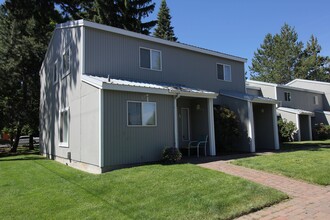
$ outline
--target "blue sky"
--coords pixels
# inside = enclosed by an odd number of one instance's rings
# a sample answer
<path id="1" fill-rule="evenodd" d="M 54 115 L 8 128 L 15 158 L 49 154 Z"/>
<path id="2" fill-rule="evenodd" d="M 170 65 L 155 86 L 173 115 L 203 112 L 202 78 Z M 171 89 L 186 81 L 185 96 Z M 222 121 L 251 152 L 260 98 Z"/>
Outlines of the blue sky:
<path id="1" fill-rule="evenodd" d="M 246 67 L 247 73 L 249 71 L 247 66 L 251 64 L 253 54 L 263 41 L 264 37 L 268 33 L 274 34 L 279 32 L 281 27 L 285 22 L 294 27 L 298 34 L 300 40 L 305 44 L 313 33 L 317 37 L 322 48 L 322 55 L 330 56 L 330 0 L 316 0 L 312 1 L 302 0 L 278 0 L 274 1 L 260 0 L 232 0 L 228 1 L 222 0 L 206 0 L 208 1 L 194 0 L 187 1 L 179 0 L 166 0 L 171 11 L 172 19 L 172 23 L 175 33 L 181 42 L 243 57 L 248 59 Z M 153 16 L 157 14 L 161 0 L 155 0 L 156 4 L 156 10 Z"/>
<path id="2" fill-rule="evenodd" d="M 259 47 L 267 33 L 275 34 L 279 32 L 281 27 L 285 22 L 294 27 L 299 36 L 299 40 L 305 44 L 313 33 L 317 37 L 322 48 L 322 55 L 330 56 L 330 0 L 278 0 L 274 1 L 260 0 L 209 0 L 205 1 L 197 0 L 166 0 L 171 11 L 172 19 L 172 24 L 174 27 L 175 33 L 181 42 L 246 58 L 248 59 L 246 67 L 247 72 L 249 72 L 248 67 L 251 63 L 254 51 Z M 156 4 L 156 9 L 149 19 L 156 19 L 161 0 L 153 0 Z M 0 0 L 1 4 L 4 0 Z"/>

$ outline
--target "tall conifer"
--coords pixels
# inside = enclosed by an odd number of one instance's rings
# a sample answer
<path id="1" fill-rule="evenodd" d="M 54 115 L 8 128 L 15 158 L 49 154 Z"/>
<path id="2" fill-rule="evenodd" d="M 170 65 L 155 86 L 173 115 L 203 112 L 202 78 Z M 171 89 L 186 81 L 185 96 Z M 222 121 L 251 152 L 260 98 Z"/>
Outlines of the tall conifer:
<path id="1" fill-rule="evenodd" d="M 154 36 L 160 38 L 171 41 L 177 41 L 177 38 L 174 33 L 174 29 L 171 25 L 171 19 L 170 10 L 167 5 L 166 0 L 162 0 L 159 12 L 158 13 L 157 22 L 157 26 L 154 33 Z"/>

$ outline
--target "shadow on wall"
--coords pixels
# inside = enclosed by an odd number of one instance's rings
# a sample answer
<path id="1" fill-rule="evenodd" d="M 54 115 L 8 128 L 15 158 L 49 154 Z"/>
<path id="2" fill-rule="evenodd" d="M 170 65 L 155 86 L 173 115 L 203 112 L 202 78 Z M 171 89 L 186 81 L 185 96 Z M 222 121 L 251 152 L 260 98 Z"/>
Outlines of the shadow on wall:
<path id="1" fill-rule="evenodd" d="M 56 149 L 55 144 L 59 142 L 59 140 L 55 141 L 55 138 L 59 138 L 59 128 L 54 125 L 59 124 L 60 110 L 70 105 L 68 96 L 70 92 L 77 88 L 78 76 L 80 72 L 79 68 L 81 64 L 79 58 L 78 53 L 81 53 L 78 46 L 80 43 L 81 28 L 76 28 L 72 29 L 65 29 L 55 30 L 53 34 L 54 36 L 42 66 L 40 74 L 41 85 L 40 98 L 40 116 L 39 114 L 40 122 L 39 126 L 40 128 L 40 152 L 49 155 L 56 155 Z M 66 76 L 63 76 L 63 67 L 62 69 L 63 54 L 64 50 L 69 44 L 71 49 L 70 66 L 70 74 Z M 56 59 L 58 66 L 58 82 L 54 84 L 54 66 Z M 71 119 L 69 110 L 69 123 Z M 48 157 L 52 159 L 52 156 Z"/>

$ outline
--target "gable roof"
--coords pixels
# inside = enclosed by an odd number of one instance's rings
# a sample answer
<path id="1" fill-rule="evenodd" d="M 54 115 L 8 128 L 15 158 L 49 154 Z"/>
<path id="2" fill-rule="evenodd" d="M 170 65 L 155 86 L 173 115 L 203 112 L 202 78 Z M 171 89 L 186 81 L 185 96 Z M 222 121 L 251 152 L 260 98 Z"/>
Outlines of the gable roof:
<path id="1" fill-rule="evenodd" d="M 83 74 L 82 77 L 82 81 L 95 87 L 99 89 L 119 91 L 136 92 L 156 94 L 167 95 L 179 95 L 188 97 L 207 98 L 215 98 L 219 95 L 217 93 L 209 91 L 177 85 L 165 84 L 147 83 L 149 82 L 132 81 L 123 79 L 119 79 L 109 78 L 91 75 L 87 75 Z"/>
<path id="2" fill-rule="evenodd" d="M 245 58 L 240 57 L 219 52 L 190 45 L 176 42 L 169 41 L 162 39 L 142 34 L 129 31 L 122 29 L 96 23 L 85 20 L 81 19 L 83 20 L 78 20 L 66 22 L 67 23 L 57 24 L 55 29 L 69 28 L 83 26 L 96 29 L 105 31 L 130 37 L 148 41 L 174 47 L 192 51 L 205 54 L 236 61 L 243 62 L 243 63 L 247 62 L 247 59 Z"/>
<path id="3" fill-rule="evenodd" d="M 249 83 L 263 85 L 275 87 L 286 89 L 297 90 L 297 91 L 310 92 L 320 94 L 324 94 L 324 92 L 319 91 L 315 90 L 299 88 L 297 87 L 291 86 L 287 84 L 286 85 L 271 83 L 265 82 L 253 80 L 246 80 L 246 85 L 251 86 Z"/>
<path id="4" fill-rule="evenodd" d="M 295 79 L 285 85 L 289 86 L 295 83 L 296 82 L 304 82 L 317 84 L 328 85 L 330 86 L 330 83 L 329 82 L 325 82 L 313 80 L 299 79 Z"/>
<path id="5" fill-rule="evenodd" d="M 221 95 L 233 98 L 250 102 L 255 103 L 272 104 L 278 104 L 281 102 L 279 101 L 271 98 L 259 96 L 243 93 L 232 91 L 222 90 L 224 91 L 220 91 L 220 95 Z"/>

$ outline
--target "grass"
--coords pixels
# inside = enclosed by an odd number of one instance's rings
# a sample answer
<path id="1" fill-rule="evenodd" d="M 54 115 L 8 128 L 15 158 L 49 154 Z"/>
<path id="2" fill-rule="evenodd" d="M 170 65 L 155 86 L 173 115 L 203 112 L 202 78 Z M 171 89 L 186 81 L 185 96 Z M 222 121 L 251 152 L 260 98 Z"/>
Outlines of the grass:
<path id="1" fill-rule="evenodd" d="M 258 156 L 249 158 L 239 159 L 232 162 L 234 164 L 265 171 L 283 175 L 290 177 L 307 181 L 313 183 L 323 185 L 330 185 L 330 148 L 317 147 L 330 144 L 329 140 L 325 141 L 319 141 L 297 142 L 290 144 L 286 143 L 283 152 L 267 155 Z"/>
<path id="2" fill-rule="evenodd" d="M 235 177 L 189 164 L 171 165 L 150 165 L 113 171 L 100 175 L 88 174 L 36 155 L 22 155 L 0 158 L 0 186 L 1 190 L 0 203 L 0 213 L 1 219 L 141 219 L 230 219 L 281 201 L 287 197 L 284 193 Z"/>

